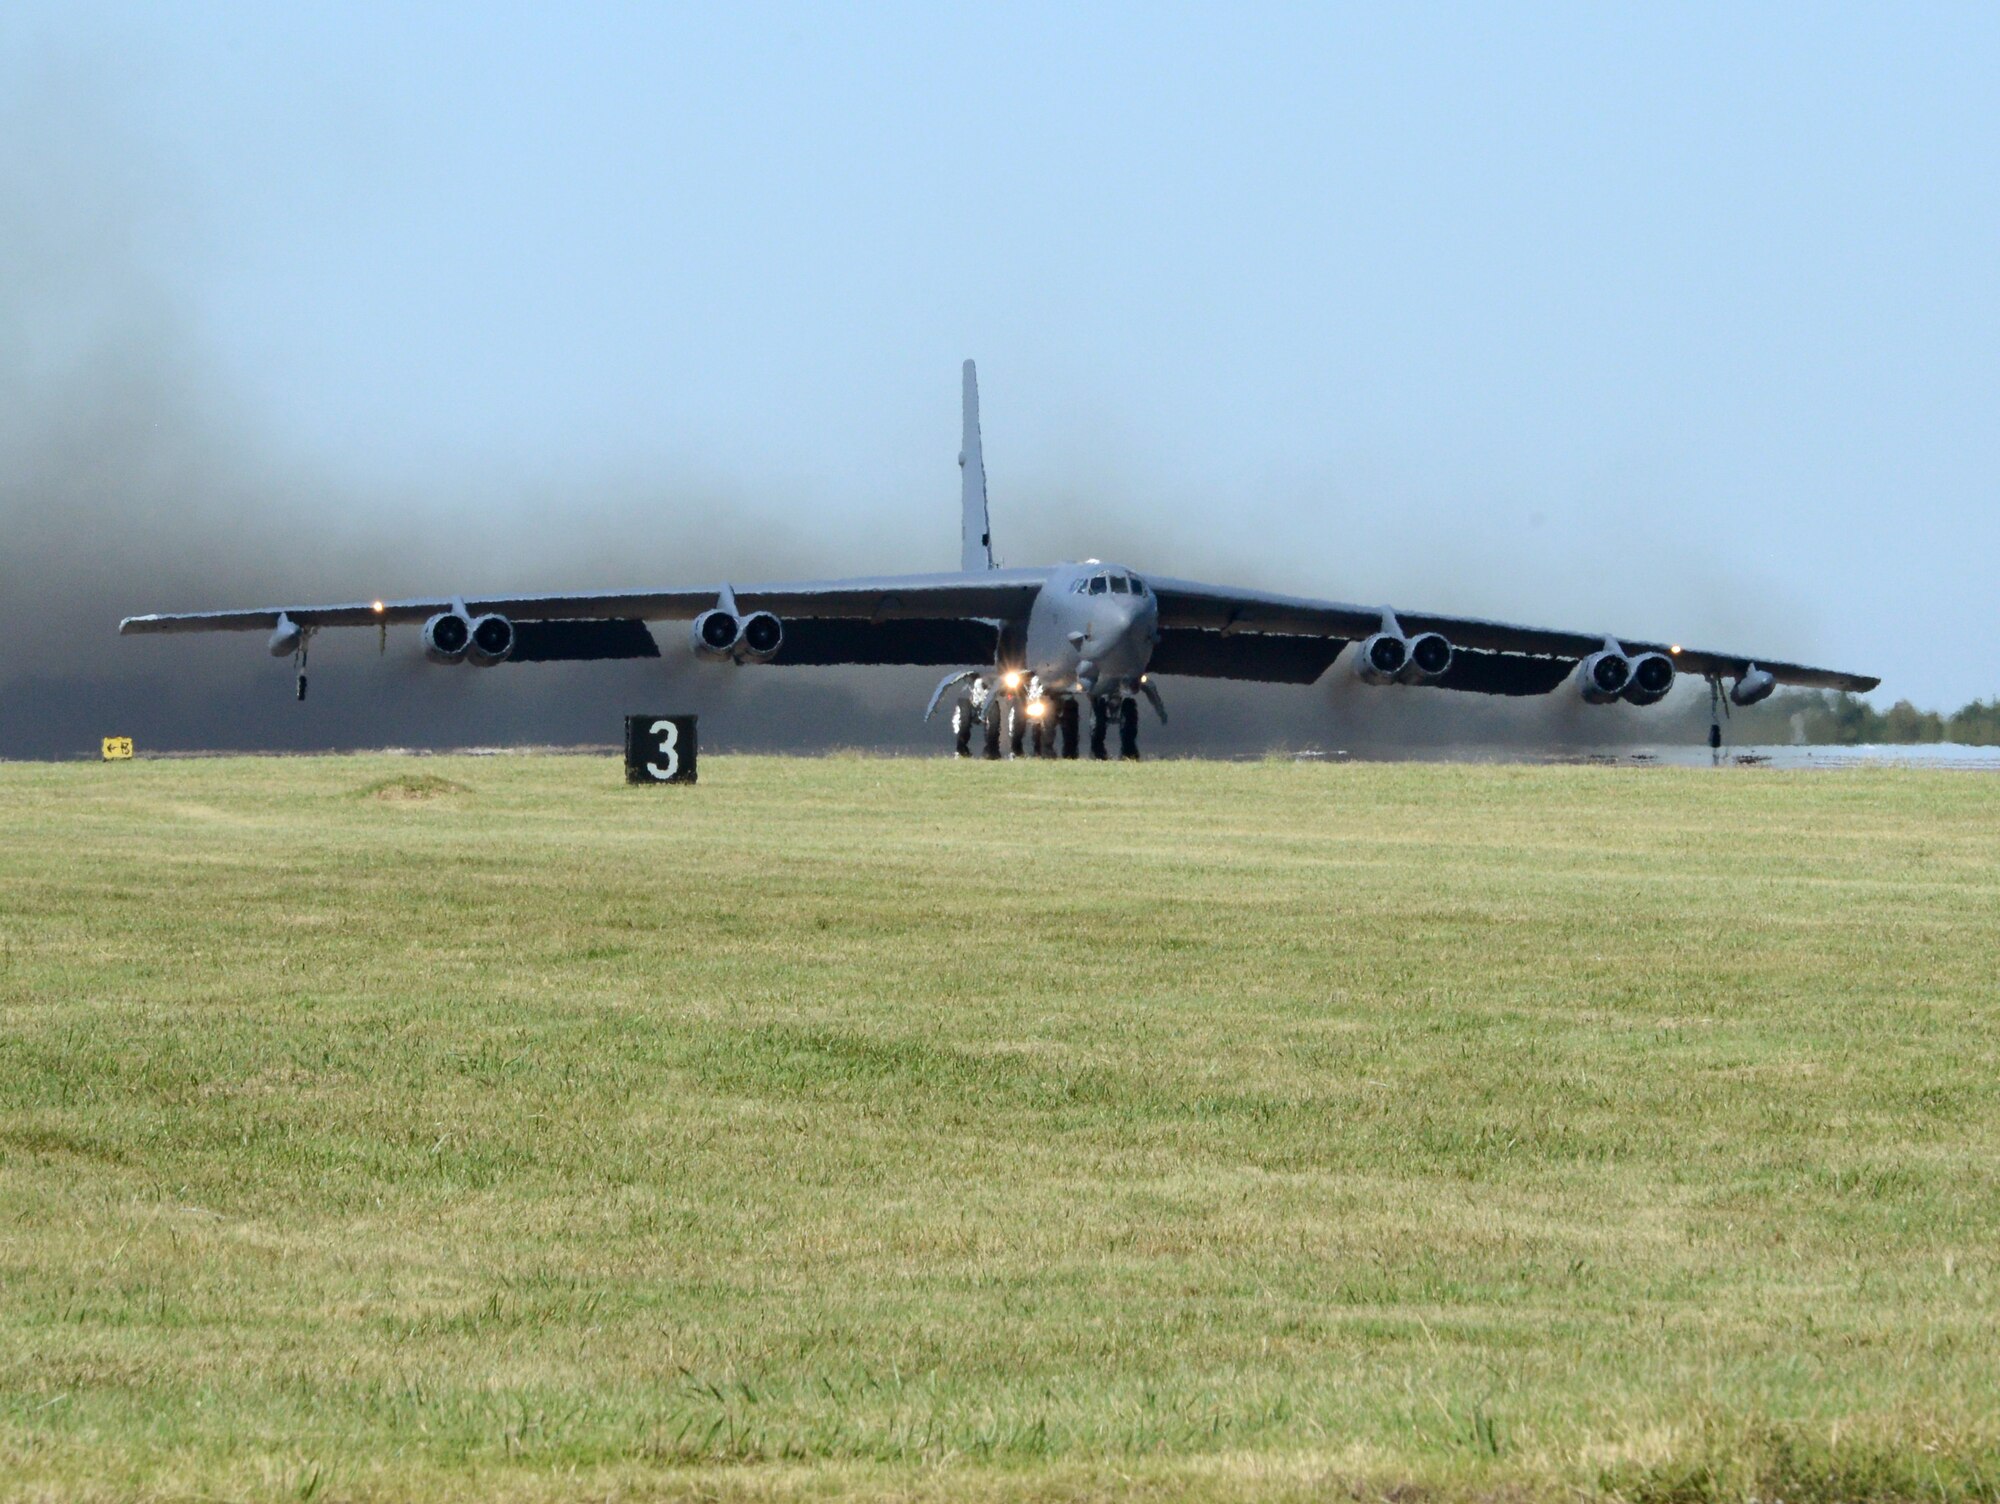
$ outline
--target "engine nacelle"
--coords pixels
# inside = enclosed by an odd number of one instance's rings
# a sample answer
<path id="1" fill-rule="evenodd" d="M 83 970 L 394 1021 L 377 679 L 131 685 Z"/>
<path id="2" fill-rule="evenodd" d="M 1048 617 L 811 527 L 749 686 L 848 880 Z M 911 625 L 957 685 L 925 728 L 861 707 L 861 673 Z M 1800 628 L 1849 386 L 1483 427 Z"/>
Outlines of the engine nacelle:
<path id="1" fill-rule="evenodd" d="M 783 625 L 779 618 L 770 612 L 758 611 L 743 619 L 740 629 L 740 660 L 761 663 L 768 662 L 776 656 L 783 643 Z"/>
<path id="2" fill-rule="evenodd" d="M 1423 684 L 1437 680 L 1450 668 L 1453 657 L 1453 649 L 1449 641 L 1439 633 L 1421 633 L 1406 643 L 1407 660 L 1398 678 L 1407 684 Z"/>
<path id="3" fill-rule="evenodd" d="M 456 611 L 447 611 L 434 616 L 425 622 L 422 633 L 425 656 L 434 662 L 444 664 L 457 663 L 465 657 L 472 640 L 472 622 Z"/>
<path id="4" fill-rule="evenodd" d="M 466 652 L 466 660 L 479 667 L 490 667 L 504 661 L 512 652 L 516 639 L 515 631 L 509 619 L 496 614 L 487 614 L 471 622 L 469 643 Z"/>
<path id="5" fill-rule="evenodd" d="M 1650 652 L 1631 660 L 1629 680 L 1622 697 L 1629 703 L 1639 706 L 1649 706 L 1665 698 L 1674 684 L 1677 671 L 1670 657 L 1664 653 Z"/>
<path id="6" fill-rule="evenodd" d="M 1618 700 L 1631 680 L 1631 664 L 1624 654 L 1611 649 L 1604 649 L 1583 659 L 1579 666 L 1579 686 L 1584 699 L 1591 704 L 1608 704 Z"/>
<path id="7" fill-rule="evenodd" d="M 1738 679 L 1729 692 L 1730 701 L 1741 708 L 1753 705 L 1770 696 L 1778 685 L 1774 675 L 1752 664 L 1744 675 Z"/>
<path id="8" fill-rule="evenodd" d="M 1355 673 L 1366 683 L 1378 685 L 1393 683 L 1404 670 L 1410 660 L 1410 643 L 1395 633 L 1381 632 L 1371 636 L 1360 643 L 1355 661 Z"/>
<path id="9" fill-rule="evenodd" d="M 732 658 L 742 633 L 742 624 L 733 613 L 717 608 L 705 612 L 695 618 L 692 624 L 692 637 L 694 649 L 698 656 L 713 662 Z"/>
<path id="10" fill-rule="evenodd" d="M 278 658 L 290 656 L 300 647 L 303 637 L 302 628 L 287 615 L 281 612 L 267 643 L 267 648 L 271 656 Z"/>

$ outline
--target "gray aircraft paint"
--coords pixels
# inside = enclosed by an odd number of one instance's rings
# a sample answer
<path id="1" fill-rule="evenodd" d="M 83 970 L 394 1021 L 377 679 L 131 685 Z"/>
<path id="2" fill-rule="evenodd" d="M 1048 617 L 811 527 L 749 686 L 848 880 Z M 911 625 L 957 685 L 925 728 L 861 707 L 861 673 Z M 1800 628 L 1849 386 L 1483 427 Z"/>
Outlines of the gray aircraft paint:
<path id="1" fill-rule="evenodd" d="M 1159 634 L 1159 602 L 1142 576 L 1123 568 L 1093 561 L 1052 570 L 1029 614 L 1022 668 L 1046 691 L 1064 693 L 1134 692 L 1145 672 Z M 1114 593 L 1108 586 L 1112 579 L 1138 582 L 1141 593 Z M 1090 593 L 1094 582 L 1106 582 L 1101 593 Z"/>
<path id="2" fill-rule="evenodd" d="M 975 361 L 966 359 L 962 373 L 962 441 L 959 463 L 961 470 L 961 509 L 962 531 L 961 570 L 969 573 L 994 568 L 980 429 Z"/>
<path id="3" fill-rule="evenodd" d="M 1479 672 L 1433 676 L 1436 687 L 1488 693 L 1546 693 L 1593 655 L 1668 655 L 1677 672 L 1733 682 L 1732 698 L 1754 697 L 1779 684 L 1866 692 L 1880 682 L 1872 677 L 1607 633 L 1539 628 L 1383 606 L 1362 606 L 1163 577 L 1095 561 L 1038 568 L 998 569 L 993 561 L 974 363 L 963 367 L 961 569 L 955 573 L 491 598 L 444 594 L 420 599 L 131 617 L 120 624 L 125 634 L 258 629 L 271 633 L 274 652 L 323 628 L 420 623 L 449 611 L 474 619 L 491 613 L 518 622 L 623 623 L 694 620 L 706 612 L 771 613 L 783 620 L 922 624 L 941 621 L 989 624 L 997 633 L 997 659 L 948 675 L 931 705 L 955 682 L 968 685 L 975 697 L 1051 695 L 1124 699 L 1142 693 L 1160 709 L 1158 691 L 1144 681 L 1164 630 L 1244 647 L 1319 642 L 1337 671 L 1346 646 L 1384 632 L 1407 643 L 1424 634 L 1439 634 Z M 1258 652 L 1211 655 L 1218 667 L 1182 670 L 1210 677 L 1278 679 L 1257 667 Z M 1528 686 L 1508 688 L 1507 662 L 1538 665 Z M 936 656 L 877 657 L 869 662 L 940 662 Z M 1138 592 L 1109 589 L 1113 580 L 1141 582 Z"/>

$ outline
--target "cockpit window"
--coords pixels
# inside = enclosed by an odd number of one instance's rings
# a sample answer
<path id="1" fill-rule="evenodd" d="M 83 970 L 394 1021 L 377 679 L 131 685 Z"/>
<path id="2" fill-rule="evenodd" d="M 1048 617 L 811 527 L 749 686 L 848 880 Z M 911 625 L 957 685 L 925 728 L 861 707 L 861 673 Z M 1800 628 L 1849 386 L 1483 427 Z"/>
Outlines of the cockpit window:
<path id="1" fill-rule="evenodd" d="M 1130 582 L 1131 592 L 1136 595 L 1144 595 L 1147 591 L 1144 583 L 1139 577 L 1131 577 Z"/>
<path id="2" fill-rule="evenodd" d="M 1130 581 L 1128 577 L 1121 575 L 1114 575 L 1109 577 L 1109 586 L 1112 593 L 1126 594 L 1130 592 Z"/>
<path id="3" fill-rule="evenodd" d="M 1104 575 L 1091 577 L 1089 584 L 1089 593 L 1093 595 L 1107 593 L 1107 579 Z"/>

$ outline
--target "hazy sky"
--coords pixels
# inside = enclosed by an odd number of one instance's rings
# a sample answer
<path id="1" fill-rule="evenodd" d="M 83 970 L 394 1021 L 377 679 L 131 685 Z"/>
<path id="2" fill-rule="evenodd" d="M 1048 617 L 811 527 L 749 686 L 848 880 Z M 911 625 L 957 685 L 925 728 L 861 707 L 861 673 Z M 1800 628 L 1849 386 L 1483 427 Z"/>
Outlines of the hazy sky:
<path id="1" fill-rule="evenodd" d="M 113 239 L 197 349 L 206 386 L 267 453 L 336 480 L 353 536 L 421 539 L 425 566 L 464 569 L 411 587 L 475 591 L 584 555 L 567 535 L 615 531 L 576 573 L 634 585 L 675 582 L 717 550 L 650 539 L 628 493 L 607 494 L 649 473 L 680 478 L 658 538 L 682 540 L 710 511 L 727 553 L 767 546 L 783 570 L 950 567 L 954 560 L 957 361 L 980 362 L 997 545 L 1004 559 L 1118 550 L 1143 569 L 1675 638 L 1882 673 L 1883 696 L 1950 704 L 2000 691 L 2000 11 L 1993 6 L 97 6 L 15 0 L 0 12 L 0 86 L 28 160 L 88 161 L 70 240 Z M 14 305 L 1 335 L 52 371 L 83 359 L 100 316 L 76 289 Z M 107 617 L 158 608 L 262 603 L 279 574 L 248 566 L 223 598 L 107 602 Z M 327 576 L 316 594 L 373 593 L 378 580 Z M 312 485 L 270 496 L 275 513 L 324 500 Z"/>

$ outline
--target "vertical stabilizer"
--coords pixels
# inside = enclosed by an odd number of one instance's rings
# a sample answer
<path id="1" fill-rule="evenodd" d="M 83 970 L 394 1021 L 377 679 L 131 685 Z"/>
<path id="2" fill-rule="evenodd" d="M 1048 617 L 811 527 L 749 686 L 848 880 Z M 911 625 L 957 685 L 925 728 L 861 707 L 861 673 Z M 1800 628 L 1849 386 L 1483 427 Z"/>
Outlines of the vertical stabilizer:
<path id="1" fill-rule="evenodd" d="M 963 436 L 959 462 L 962 472 L 962 538 L 961 569 L 967 572 L 994 568 L 979 422 L 977 381 L 974 361 L 967 359 L 963 367 Z"/>

